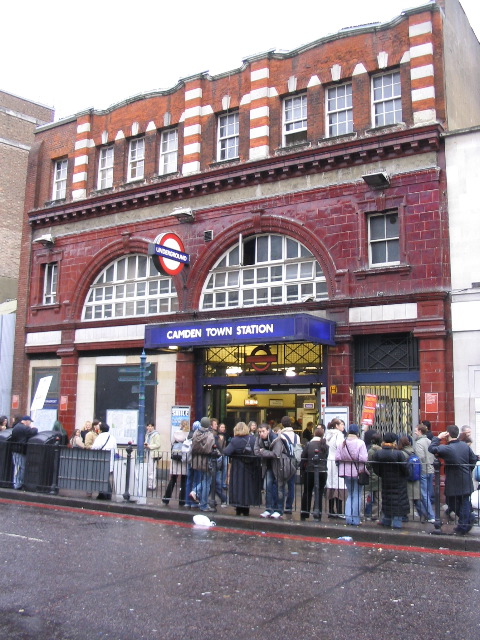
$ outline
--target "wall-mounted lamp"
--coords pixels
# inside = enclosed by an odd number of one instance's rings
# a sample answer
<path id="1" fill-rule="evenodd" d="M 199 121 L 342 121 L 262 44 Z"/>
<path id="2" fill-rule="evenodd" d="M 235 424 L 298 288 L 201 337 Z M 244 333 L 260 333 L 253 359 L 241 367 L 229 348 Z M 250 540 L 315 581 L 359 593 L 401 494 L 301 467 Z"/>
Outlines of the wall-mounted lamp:
<path id="1" fill-rule="evenodd" d="M 55 237 L 54 237 L 50 234 L 45 234 L 35 239 L 31 242 L 34 243 L 40 243 L 46 248 L 52 248 L 55 243 Z"/>
<path id="2" fill-rule="evenodd" d="M 170 215 L 177 218 L 180 223 L 190 223 L 194 221 L 194 213 L 192 209 L 188 207 L 183 207 L 179 208 L 176 208 Z"/>
<path id="3" fill-rule="evenodd" d="M 387 188 L 390 184 L 390 179 L 387 173 L 383 172 L 378 172 L 374 173 L 368 174 L 362 176 L 362 178 L 367 185 L 373 188 L 378 189 Z"/>

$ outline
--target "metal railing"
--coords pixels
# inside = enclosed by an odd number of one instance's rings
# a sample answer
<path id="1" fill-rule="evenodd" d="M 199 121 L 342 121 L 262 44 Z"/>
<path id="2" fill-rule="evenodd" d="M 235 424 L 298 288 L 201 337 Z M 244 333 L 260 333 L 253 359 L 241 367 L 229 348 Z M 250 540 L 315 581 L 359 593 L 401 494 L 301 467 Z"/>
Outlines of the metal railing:
<path id="1" fill-rule="evenodd" d="M 424 474 L 415 482 L 409 481 L 405 473 L 398 473 L 399 466 L 407 469 L 408 463 L 381 463 L 391 471 L 397 469 L 398 480 L 375 474 L 376 464 L 367 463 L 370 475 L 368 484 L 359 486 L 357 478 L 357 464 L 346 462 L 342 477 L 338 477 L 338 468 L 334 460 L 314 460 L 313 470 L 306 471 L 299 468 L 291 480 L 277 483 L 273 468 L 271 487 L 265 480 L 266 460 L 255 456 L 243 455 L 230 458 L 221 455 L 193 456 L 191 460 L 172 460 L 170 451 L 161 452 L 158 458 L 152 458 L 147 454 L 143 462 L 139 462 L 135 446 L 120 448 L 115 452 L 67 447 L 54 444 L 29 444 L 23 449 L 24 463 L 23 488 L 30 491 L 95 497 L 96 492 L 120 501 L 155 504 L 216 510 L 221 506 L 235 508 L 237 513 L 249 508 L 263 510 L 266 506 L 267 492 L 274 496 L 274 503 L 270 506 L 281 513 L 298 513 L 303 520 L 311 516 L 315 521 L 326 517 L 356 524 L 367 521 L 401 516 L 403 521 L 430 522 L 439 534 L 444 523 L 465 524 L 466 505 L 444 497 L 444 473 L 450 473 L 452 466 L 441 468 L 440 462 L 435 460 L 435 474 Z M 0 440 L 0 487 L 13 488 L 15 471 L 14 454 L 18 453 L 18 447 L 7 440 Z M 473 506 L 469 500 L 469 522 L 474 526 L 479 524 L 480 488 L 473 492 Z M 394 483 L 405 485 L 408 504 L 400 509 Z M 455 472 L 471 479 L 472 468 L 468 465 L 456 465 Z"/>

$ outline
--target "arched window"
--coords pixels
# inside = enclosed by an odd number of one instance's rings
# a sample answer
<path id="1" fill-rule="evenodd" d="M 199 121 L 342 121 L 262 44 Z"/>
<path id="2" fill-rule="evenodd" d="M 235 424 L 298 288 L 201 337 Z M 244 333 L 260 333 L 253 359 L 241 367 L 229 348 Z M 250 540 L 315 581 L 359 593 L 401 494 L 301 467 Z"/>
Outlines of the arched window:
<path id="1" fill-rule="evenodd" d="M 235 245 L 218 260 L 209 274 L 203 289 L 200 305 L 201 309 L 218 309 L 294 303 L 309 300 L 325 299 L 328 295 L 325 277 L 320 266 L 308 249 L 296 240 L 280 235 L 257 235 Z"/>
<path id="2" fill-rule="evenodd" d="M 169 313 L 178 310 L 177 296 L 171 277 L 161 276 L 156 270 L 151 259 L 144 255 L 128 255 L 120 258 L 109 264 L 99 275 L 91 286 L 86 298 L 82 315 L 82 320 L 95 320 L 156 315 Z"/>

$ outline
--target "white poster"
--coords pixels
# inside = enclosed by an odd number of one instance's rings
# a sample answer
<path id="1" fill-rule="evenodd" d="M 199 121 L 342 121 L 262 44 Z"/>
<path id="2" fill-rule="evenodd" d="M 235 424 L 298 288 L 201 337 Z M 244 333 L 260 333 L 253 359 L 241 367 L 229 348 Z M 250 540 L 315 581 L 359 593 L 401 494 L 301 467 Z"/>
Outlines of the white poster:
<path id="1" fill-rule="evenodd" d="M 190 421 L 190 406 L 176 405 L 171 407 L 171 436 L 173 439 L 173 433 L 181 429 L 181 425 L 182 421 L 186 420 L 188 424 L 189 429 L 191 428 Z"/>
<path id="2" fill-rule="evenodd" d="M 50 387 L 53 376 L 47 376 L 40 379 L 36 390 L 34 398 L 31 405 L 31 412 L 43 409 L 44 404 Z"/>
<path id="3" fill-rule="evenodd" d="M 329 422 L 335 418 L 339 418 L 344 422 L 347 431 L 350 423 L 349 418 L 349 407 L 343 407 L 327 406 L 324 410 L 324 423 L 327 428 Z"/>
<path id="4" fill-rule="evenodd" d="M 31 416 L 33 420 L 32 426 L 38 429 L 39 432 L 46 431 L 51 431 L 55 422 L 57 419 L 57 409 L 39 409 L 37 410 L 31 411 Z"/>
<path id="5" fill-rule="evenodd" d="M 138 410 L 107 410 L 106 419 L 107 424 L 110 426 L 111 432 L 114 436 L 118 444 L 122 444 L 126 445 L 130 442 L 133 444 L 137 444 L 138 417 Z"/>

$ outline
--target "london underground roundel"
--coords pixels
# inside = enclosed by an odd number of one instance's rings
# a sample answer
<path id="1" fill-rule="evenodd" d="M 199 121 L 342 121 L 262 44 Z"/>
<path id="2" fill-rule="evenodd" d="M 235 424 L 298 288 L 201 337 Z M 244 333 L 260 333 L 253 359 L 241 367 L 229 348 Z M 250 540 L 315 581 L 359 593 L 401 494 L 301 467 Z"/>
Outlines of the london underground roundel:
<path id="1" fill-rule="evenodd" d="M 173 276 L 179 274 L 187 263 L 189 265 L 189 255 L 185 253 L 183 242 L 175 233 L 168 232 L 160 234 L 155 238 L 152 253 L 152 259 L 157 270 L 164 275 L 169 276 Z"/>

